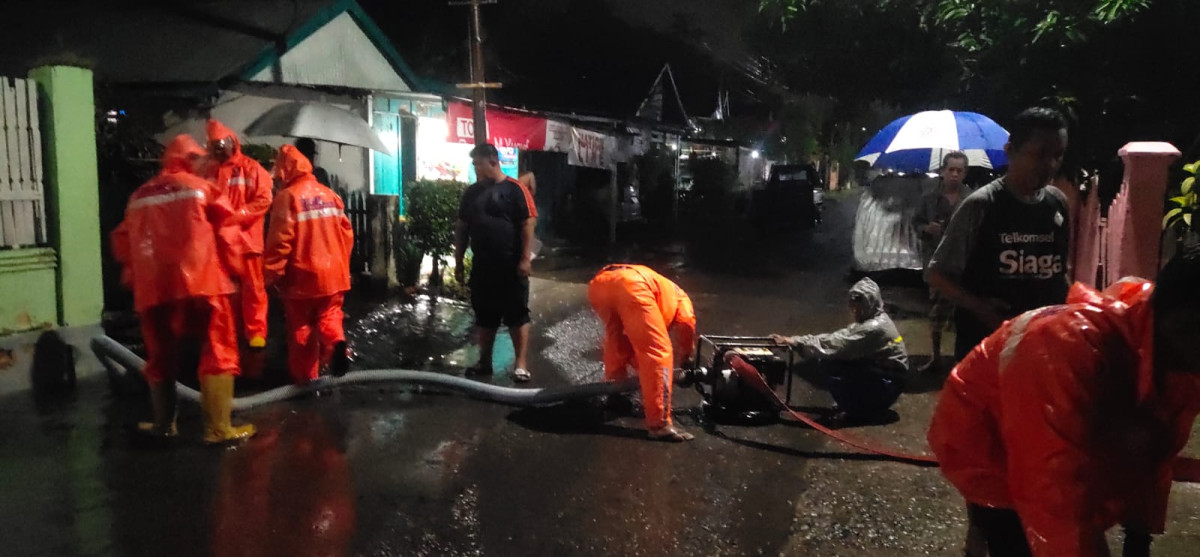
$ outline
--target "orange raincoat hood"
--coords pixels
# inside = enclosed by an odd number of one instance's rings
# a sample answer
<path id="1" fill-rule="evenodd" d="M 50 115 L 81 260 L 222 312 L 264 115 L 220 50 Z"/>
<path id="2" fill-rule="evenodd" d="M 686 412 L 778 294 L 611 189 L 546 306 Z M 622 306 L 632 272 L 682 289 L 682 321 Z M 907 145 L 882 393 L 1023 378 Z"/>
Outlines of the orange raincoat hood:
<path id="1" fill-rule="evenodd" d="M 195 161 L 204 156 L 206 151 L 190 136 L 182 134 L 172 139 L 167 145 L 162 156 L 162 173 L 192 172 L 196 170 Z"/>
<path id="2" fill-rule="evenodd" d="M 289 186 L 306 177 L 312 177 L 313 167 L 311 161 L 292 145 L 283 145 L 276 159 L 274 171 L 275 175 L 281 180 L 285 187 Z"/>
<path id="3" fill-rule="evenodd" d="M 262 223 L 271 204 L 273 186 L 270 175 L 257 161 L 243 153 L 236 133 L 215 119 L 210 119 L 207 124 L 208 141 L 231 138 L 235 146 L 232 155 L 224 161 L 212 161 L 204 173 L 228 199 L 229 204 L 236 213 L 224 223 L 229 227 L 239 229 L 244 236 L 243 251 L 249 255 L 261 253 L 263 248 Z"/>
<path id="4" fill-rule="evenodd" d="M 1137 373 L 1137 391 L 1139 403 L 1144 402 L 1153 392 L 1155 385 L 1155 376 L 1153 352 L 1153 316 L 1151 300 L 1154 288 L 1154 283 L 1141 278 L 1127 277 L 1111 285 L 1102 292 L 1096 290 L 1081 283 L 1075 283 L 1068 292 L 1067 304 L 1084 304 L 1105 309 L 1103 316 L 1125 315 L 1124 319 L 1108 319 L 1106 324 L 1117 330 L 1128 345 L 1136 346 L 1140 363 Z"/>
<path id="5" fill-rule="evenodd" d="M 241 154 L 240 140 L 238 136 L 234 131 L 215 119 L 208 119 L 206 129 L 208 141 L 220 140 L 227 138 L 231 138 L 234 143 L 234 156 Z"/>

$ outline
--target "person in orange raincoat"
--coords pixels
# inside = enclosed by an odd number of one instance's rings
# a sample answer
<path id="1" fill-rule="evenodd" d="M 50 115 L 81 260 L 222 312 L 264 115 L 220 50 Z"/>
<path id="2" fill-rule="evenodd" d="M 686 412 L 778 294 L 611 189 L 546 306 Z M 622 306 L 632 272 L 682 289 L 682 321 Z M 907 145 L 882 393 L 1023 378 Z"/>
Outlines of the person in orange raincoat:
<path id="1" fill-rule="evenodd" d="M 231 264 L 238 255 L 218 234 L 218 228 L 233 212 L 213 184 L 193 174 L 196 162 L 203 157 L 203 149 L 191 138 L 183 134 L 172 140 L 165 150 L 161 172 L 134 192 L 128 203 L 124 220 L 112 234 L 113 254 L 124 267 L 122 281 L 134 290 L 135 308 L 140 318 L 147 354 L 144 374 L 150 386 L 154 422 L 137 424 L 139 431 L 158 437 L 176 436 L 176 383 L 181 345 L 188 340 L 200 340 L 201 348 L 198 373 L 201 386 L 205 442 L 218 443 L 253 436 L 254 426 L 233 427 L 230 421 L 234 377 L 239 372 L 236 334 L 229 296 L 235 289 L 222 263 Z"/>
<path id="2" fill-rule="evenodd" d="M 1175 257 L 1159 274 L 1157 285 L 1142 279 L 1124 279 L 1101 293 L 1078 283 L 1071 288 L 1067 304 L 1030 311 L 1010 321 L 980 344 L 954 369 L 943 390 L 927 436 L 945 477 L 961 492 L 968 504 L 970 525 L 982 535 L 992 555 L 1108 556 L 1105 531 L 1118 523 L 1126 527 L 1125 555 L 1149 555 L 1150 534 L 1163 532 L 1174 461 L 1186 442 L 1200 407 L 1200 354 L 1194 339 L 1200 337 L 1200 300 L 1193 291 L 1200 278 L 1200 251 Z M 968 555 L 981 554 L 981 548 L 968 547 Z"/>
<path id="3" fill-rule="evenodd" d="M 244 258 L 239 275 L 235 277 L 240 282 L 240 288 L 233 299 L 240 312 L 245 339 L 252 348 L 263 348 L 266 344 L 268 301 L 264 283 L 262 263 L 264 218 L 271 206 L 273 183 L 270 175 L 256 160 L 242 153 L 237 134 L 214 118 L 207 122 L 208 151 L 215 163 L 209 170 L 209 177 L 224 194 L 234 212 L 225 224 L 234 230 L 243 232 Z"/>
<path id="4" fill-rule="evenodd" d="M 620 381 L 625 379 L 628 365 L 635 365 L 639 377 L 647 427 L 651 438 L 674 441 L 689 441 L 693 436 L 674 428 L 671 417 L 671 395 L 675 369 L 692 354 L 696 320 L 691 300 L 685 292 L 674 283 L 651 269 L 640 265 L 610 265 L 601 270 L 589 283 L 588 296 L 590 304 L 603 322 L 606 330 L 603 354 L 606 381 Z"/>
<path id="5" fill-rule="evenodd" d="M 329 364 L 334 375 L 341 376 L 348 370 L 349 358 L 343 327 L 343 294 L 350 289 L 349 260 L 353 245 L 352 225 L 345 215 L 343 202 L 333 191 L 317 182 L 312 172 L 312 163 L 293 146 L 286 145 L 281 148 L 275 163 L 275 172 L 283 185 L 273 203 L 263 260 L 265 284 L 277 286 L 284 303 L 288 334 L 289 369 L 295 383 L 303 385 L 318 377 L 322 364 Z"/>

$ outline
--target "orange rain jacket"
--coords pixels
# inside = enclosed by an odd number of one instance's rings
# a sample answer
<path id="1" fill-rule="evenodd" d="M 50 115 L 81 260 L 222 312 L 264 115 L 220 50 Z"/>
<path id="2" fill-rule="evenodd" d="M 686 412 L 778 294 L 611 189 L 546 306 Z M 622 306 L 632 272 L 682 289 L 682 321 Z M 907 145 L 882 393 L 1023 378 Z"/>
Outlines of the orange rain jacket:
<path id="1" fill-rule="evenodd" d="M 265 284 L 278 284 L 282 298 L 317 298 L 350 290 L 349 261 L 353 245 L 353 233 L 351 223 L 345 215 L 343 202 L 332 190 L 318 183 L 313 175 L 311 162 L 292 145 L 284 145 L 276 162 L 276 172 L 285 184 L 273 202 L 263 261 Z"/>
<path id="2" fill-rule="evenodd" d="M 134 290 L 135 309 L 139 311 L 165 303 L 189 298 L 227 295 L 235 291 L 226 269 L 240 254 L 218 235 L 217 229 L 233 211 L 213 184 L 193 174 L 193 161 L 205 153 L 189 136 L 179 135 L 166 146 L 160 173 L 137 189 L 128 202 L 124 220 L 111 235 L 114 256 L 124 267 L 122 281 Z"/>
<path id="3" fill-rule="evenodd" d="M 1078 283 L 1072 287 L 1066 304 L 1033 310 L 1009 321 L 977 347 L 954 369 L 942 392 L 927 438 L 946 477 L 971 504 L 1017 510 L 1035 556 L 1108 555 L 1103 532 L 1118 523 L 1154 534 L 1163 530 L 1174 461 L 1189 437 L 1193 421 L 1200 410 L 1200 375 L 1156 370 L 1153 359 L 1153 321 L 1150 299 L 1154 284 L 1142 279 L 1124 279 L 1101 293 Z"/>
<path id="4" fill-rule="evenodd" d="M 218 188 L 227 196 L 230 206 L 235 212 L 225 224 L 229 226 L 238 226 L 245 234 L 245 254 L 261 254 L 264 248 L 263 221 L 272 204 L 272 194 L 273 184 L 270 173 L 263 168 L 257 161 L 243 153 L 236 133 L 215 119 L 210 119 L 207 124 L 207 133 L 209 141 L 231 138 L 235 146 L 234 154 L 228 160 L 210 169 L 209 179 L 215 182 Z"/>
<path id="5" fill-rule="evenodd" d="M 651 429 L 670 425 L 671 394 L 676 350 L 680 358 L 686 358 L 692 351 L 696 325 L 696 319 L 690 298 L 676 284 L 647 267 L 639 265 L 610 265 L 597 274 L 589 284 L 589 302 L 605 325 L 606 335 L 603 350 L 606 379 L 612 381 L 624 380 L 627 365 L 633 364 L 637 369 L 643 398 L 646 422 Z M 670 332 L 676 332 L 673 348 Z"/>

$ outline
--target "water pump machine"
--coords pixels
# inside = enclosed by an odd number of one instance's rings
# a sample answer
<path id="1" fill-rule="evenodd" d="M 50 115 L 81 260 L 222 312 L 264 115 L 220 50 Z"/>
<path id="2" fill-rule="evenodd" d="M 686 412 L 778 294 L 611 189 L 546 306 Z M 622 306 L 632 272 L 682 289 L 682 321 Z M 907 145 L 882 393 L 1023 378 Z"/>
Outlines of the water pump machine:
<path id="1" fill-rule="evenodd" d="M 763 381 L 773 392 L 783 385 L 788 405 L 791 397 L 793 354 L 789 347 L 776 344 L 768 337 L 751 337 L 702 335 L 698 337 L 694 360 L 679 374 L 677 385 L 685 387 L 694 387 L 703 398 L 701 407 L 705 417 L 716 423 L 737 424 L 760 424 L 773 423 L 779 419 L 779 406 L 776 398 L 762 391 Z M 726 353 L 735 353 L 758 370 L 762 380 L 750 381 L 740 375 L 725 362 Z"/>

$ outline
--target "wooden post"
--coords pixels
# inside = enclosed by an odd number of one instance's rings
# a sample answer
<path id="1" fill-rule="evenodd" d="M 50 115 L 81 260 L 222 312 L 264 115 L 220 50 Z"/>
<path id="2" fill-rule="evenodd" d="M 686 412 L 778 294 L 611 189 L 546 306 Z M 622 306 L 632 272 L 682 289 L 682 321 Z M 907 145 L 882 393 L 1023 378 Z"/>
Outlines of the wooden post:
<path id="1" fill-rule="evenodd" d="M 368 207 L 371 233 L 369 259 L 369 268 L 372 285 L 391 289 L 398 285 L 394 243 L 399 205 L 399 196 L 391 195 L 373 195 L 368 198 Z"/>
<path id="2" fill-rule="evenodd" d="M 472 88 L 473 122 L 473 130 L 474 142 L 476 146 L 488 144 L 486 113 L 486 88 L 498 88 L 499 84 L 487 84 L 484 79 L 483 42 L 479 6 L 487 4 L 495 4 L 497 0 L 469 0 L 451 2 L 448 5 L 462 5 L 469 6 L 471 10 L 469 24 L 469 42 L 470 84 L 460 84 L 459 88 Z"/>
<path id="3" fill-rule="evenodd" d="M 471 62 L 471 83 L 484 83 L 484 68 L 482 44 L 482 34 L 478 0 L 472 0 L 471 5 Z M 474 142 L 476 146 L 488 144 L 486 112 L 486 88 L 476 86 L 473 90 L 473 128 Z"/>

